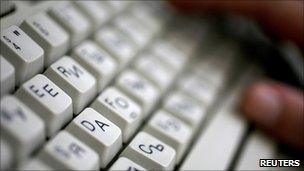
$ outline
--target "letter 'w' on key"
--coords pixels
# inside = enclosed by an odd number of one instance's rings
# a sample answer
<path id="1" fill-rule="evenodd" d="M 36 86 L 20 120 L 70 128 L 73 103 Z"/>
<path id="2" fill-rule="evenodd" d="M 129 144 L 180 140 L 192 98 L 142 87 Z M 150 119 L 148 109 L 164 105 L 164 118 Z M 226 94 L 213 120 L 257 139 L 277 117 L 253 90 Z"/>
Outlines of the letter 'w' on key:
<path id="1" fill-rule="evenodd" d="M 88 104 L 92 99 L 95 95 L 97 91 L 95 78 L 84 68 L 78 63 L 73 59 L 67 56 L 65 56 L 51 65 L 44 74 L 70 96 L 73 100 L 73 108 L 74 114 L 79 114 Z"/>

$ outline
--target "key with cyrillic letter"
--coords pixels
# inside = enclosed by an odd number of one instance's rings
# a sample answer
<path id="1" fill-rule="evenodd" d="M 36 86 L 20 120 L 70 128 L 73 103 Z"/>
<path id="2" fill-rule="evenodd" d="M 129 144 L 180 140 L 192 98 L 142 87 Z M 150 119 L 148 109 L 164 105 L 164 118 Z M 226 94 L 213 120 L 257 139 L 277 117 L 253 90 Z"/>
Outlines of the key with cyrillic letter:
<path id="1" fill-rule="evenodd" d="M 23 84 L 16 93 L 16 96 L 35 111 L 45 122 L 47 127 L 47 134 L 49 137 L 53 135 L 64 125 L 71 120 L 73 115 L 72 100 L 66 93 L 45 76 L 41 74 L 39 74 L 34 77 L 28 81 Z"/>
<path id="2" fill-rule="evenodd" d="M 122 139 L 121 130 L 117 126 L 97 112 L 91 108 L 86 108 L 83 112 L 78 115 L 68 126 L 66 129 L 69 132 L 92 148 L 99 154 L 100 160 L 100 164 L 101 168 L 105 168 L 106 166 L 113 158 L 122 146 Z"/>
<path id="3" fill-rule="evenodd" d="M 140 132 L 125 149 L 122 154 L 122 156 L 126 157 L 133 161 L 137 163 L 139 163 L 145 168 L 149 170 L 172 170 L 175 165 L 176 153 L 174 149 L 168 145 L 157 139 L 149 134 L 144 132 Z"/>
<path id="4" fill-rule="evenodd" d="M 95 95 L 97 91 L 95 78 L 86 70 L 79 64 L 76 61 L 69 57 L 65 56 L 56 62 L 52 64 L 44 74 L 70 96 L 73 100 L 73 110 L 75 115 L 82 111 L 85 106 L 90 102 Z"/>

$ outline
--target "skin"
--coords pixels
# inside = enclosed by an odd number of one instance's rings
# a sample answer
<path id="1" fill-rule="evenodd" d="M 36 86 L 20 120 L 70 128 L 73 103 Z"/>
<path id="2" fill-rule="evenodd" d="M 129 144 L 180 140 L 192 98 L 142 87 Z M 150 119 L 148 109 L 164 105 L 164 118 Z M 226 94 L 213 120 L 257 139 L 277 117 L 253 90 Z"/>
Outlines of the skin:
<path id="1" fill-rule="evenodd" d="M 242 96 L 240 107 L 245 116 L 270 135 L 282 142 L 300 150 L 304 150 L 304 100 L 303 91 L 282 83 L 268 79 L 266 80 L 260 80 L 250 85 L 244 92 Z M 184 12 L 198 13 L 211 12 L 221 12 L 225 11 L 234 12 L 254 18 L 263 26 L 281 39 L 296 42 L 300 47 L 304 47 L 304 1 L 270 0 L 251 1 L 251 0 L 242 1 L 238 0 L 213 0 L 193 0 L 181 1 L 170 1 L 173 6 Z"/>

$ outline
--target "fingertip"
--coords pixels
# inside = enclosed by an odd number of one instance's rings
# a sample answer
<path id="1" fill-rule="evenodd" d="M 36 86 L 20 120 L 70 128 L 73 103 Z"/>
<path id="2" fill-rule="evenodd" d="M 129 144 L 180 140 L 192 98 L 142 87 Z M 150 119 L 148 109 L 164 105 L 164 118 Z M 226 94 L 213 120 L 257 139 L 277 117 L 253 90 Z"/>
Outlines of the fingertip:
<path id="1" fill-rule="evenodd" d="M 258 82 L 254 84 L 247 88 L 242 99 L 241 108 L 242 110 L 249 119 L 253 121 L 266 128 L 275 125 L 279 116 L 281 108 L 280 99 L 278 94 L 276 91 L 269 83 L 265 82 Z"/>
<path id="2" fill-rule="evenodd" d="M 263 80 L 253 84 L 246 89 L 243 95 L 241 102 L 241 109 L 245 116 L 259 127 L 265 130 L 270 134 L 282 142 L 290 145 L 299 149 L 304 149 L 304 126 L 303 92 L 297 90 L 284 84 L 272 81 L 266 80 L 268 81 Z"/>

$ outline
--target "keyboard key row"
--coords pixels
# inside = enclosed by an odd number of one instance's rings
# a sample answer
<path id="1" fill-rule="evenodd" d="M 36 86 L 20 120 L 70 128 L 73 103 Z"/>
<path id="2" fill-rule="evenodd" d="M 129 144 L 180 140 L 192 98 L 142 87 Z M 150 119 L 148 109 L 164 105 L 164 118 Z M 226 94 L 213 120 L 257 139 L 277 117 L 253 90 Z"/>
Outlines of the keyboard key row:
<path id="1" fill-rule="evenodd" d="M 142 55 L 132 67 L 136 69 L 123 72 L 116 80 L 115 87 L 107 89 L 93 102 L 92 107 L 84 109 L 103 88 L 107 85 L 117 72 L 122 63 L 127 64 L 135 55 L 137 51 L 133 43 L 143 47 L 146 43 L 141 40 L 136 40 L 134 33 L 123 32 L 123 27 L 121 33 L 109 29 L 99 33 L 111 35 L 105 38 L 96 39 L 98 45 L 91 41 L 83 42 L 72 51 L 72 57 L 64 56 L 50 66 L 43 75 L 37 75 L 22 85 L 15 95 L 33 110 L 33 115 L 39 115 L 44 122 L 47 136 L 52 138 L 38 155 L 38 159 L 32 160 L 26 167 L 38 167 L 62 169 L 74 169 L 81 164 L 86 169 L 105 168 L 122 146 L 122 142 L 126 142 L 136 131 L 142 121 L 150 112 L 158 101 L 162 92 L 168 88 L 174 79 L 178 70 L 182 70 L 186 60 L 179 64 L 174 63 L 165 55 L 182 56 L 180 52 L 169 44 L 162 48 L 163 52 L 156 52 L 146 55 Z M 136 136 L 141 138 L 135 138 L 122 154 L 128 158 L 148 169 L 172 169 L 176 162 L 180 160 L 187 145 L 191 139 L 192 128 L 173 114 L 162 112 L 156 114 L 143 130 L 152 134 L 141 133 Z M 130 158 L 133 154 L 137 155 L 136 143 L 137 139 L 141 146 L 139 155 L 147 155 L 142 163 Z M 65 5 L 67 16 L 58 16 L 59 20 L 76 15 L 77 7 Z M 128 21 L 130 25 L 135 26 L 150 40 L 153 33 L 144 29 L 135 21 Z M 66 128 L 69 133 L 64 131 L 54 136 L 65 124 L 72 119 L 72 113 L 79 114 Z M 110 48 L 117 46 L 124 47 L 129 54 L 129 59 L 122 57 L 125 53 L 118 55 L 117 48 Z M 88 156 L 81 160 L 77 157 L 84 155 L 83 151 L 89 152 Z M 157 152 L 162 152 L 154 157 L 146 154 Z M 69 34 L 73 36 L 68 28 L 73 26 L 63 26 Z M 149 68 L 159 74 L 150 73 L 145 69 Z M 147 139 L 155 142 L 156 146 L 148 143 Z M 169 135 L 165 130 L 176 130 Z M 123 33 L 127 33 L 125 38 L 119 39 Z M 112 45 L 107 43 L 107 39 L 113 41 Z M 184 136 L 182 142 L 177 136 Z M 84 161 L 89 158 L 93 158 L 88 162 Z M 97 159 L 93 153 L 97 153 Z M 57 104 L 63 101 L 66 103 Z M 131 147 L 132 142 L 135 146 Z"/>
<path id="2" fill-rule="evenodd" d="M 1 48 L 2 56 L 14 66 L 15 70 L 15 85 L 6 87 L 13 87 L 20 84 L 29 79 L 50 65 L 61 57 L 67 52 L 69 48 L 76 46 L 90 34 L 92 30 L 92 21 L 98 20 L 95 30 L 101 26 L 105 21 L 109 19 L 112 14 L 107 12 L 111 2 L 99 2 L 91 1 L 70 3 L 72 2 L 60 2 L 45 13 L 41 12 L 26 18 L 19 27 L 15 26 L 9 27 L 1 32 Z M 114 35 L 106 36 L 105 42 L 112 39 L 112 43 L 105 43 L 106 48 L 115 58 L 117 55 L 120 60 L 127 57 L 130 59 L 135 55 L 136 51 L 129 42 L 126 42 L 124 34 L 115 32 Z M 9 90 L 3 90 L 3 94 L 9 92 Z M 132 22 L 138 23 L 137 20 L 132 19 Z M 123 9 L 128 5 L 126 4 L 120 9 Z M 150 37 L 146 39 L 147 43 L 151 37 Z M 94 10 L 89 10 L 92 6 Z M 130 60 L 126 60 L 124 64 L 125 64 Z M 124 38 L 119 38 L 120 36 Z"/>

